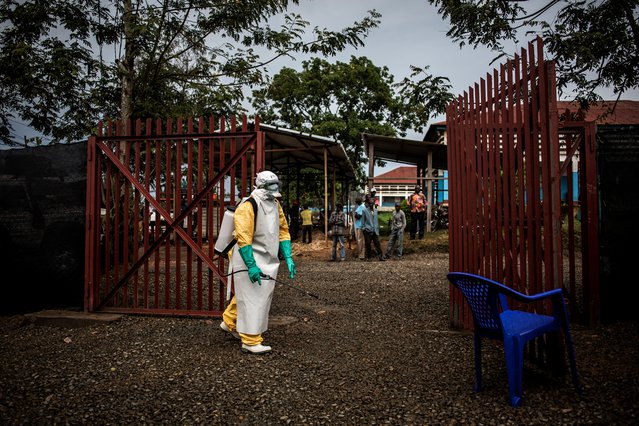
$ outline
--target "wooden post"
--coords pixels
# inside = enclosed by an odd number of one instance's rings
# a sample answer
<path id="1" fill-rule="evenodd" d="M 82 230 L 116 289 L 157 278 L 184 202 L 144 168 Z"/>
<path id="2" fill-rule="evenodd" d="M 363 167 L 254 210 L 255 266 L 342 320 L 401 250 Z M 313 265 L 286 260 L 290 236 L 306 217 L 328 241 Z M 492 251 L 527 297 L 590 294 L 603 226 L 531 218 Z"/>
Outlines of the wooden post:
<path id="1" fill-rule="evenodd" d="M 327 215 L 328 209 L 328 151 L 326 147 L 324 149 L 324 224 L 325 242 L 328 246 L 328 219 Z"/>
<path id="2" fill-rule="evenodd" d="M 374 177 L 374 148 L 373 144 L 369 144 L 368 151 L 369 164 L 368 165 L 368 178 L 367 183 L 368 191 L 369 193 L 373 186 L 373 181 L 370 179 Z"/>
<path id="3" fill-rule="evenodd" d="M 300 181 L 301 167 L 298 161 L 296 168 L 296 198 L 300 203 L 301 205 L 302 201 L 300 198 Z"/>
<path id="4" fill-rule="evenodd" d="M 291 207 L 290 200 L 290 155 L 287 155 L 286 180 L 286 198 L 287 214 L 290 210 L 290 205 Z M 281 181 L 281 176 L 280 179 Z"/>
<path id="5" fill-rule="evenodd" d="M 432 167 L 432 150 L 428 150 L 427 168 L 426 180 L 427 186 L 427 200 L 426 225 L 426 232 L 431 232 L 431 224 L 432 202 L 432 186 L 433 182 Z"/>
<path id="6" fill-rule="evenodd" d="M 333 196 L 332 205 L 334 208 L 336 204 L 337 206 L 337 179 L 335 175 L 337 172 L 334 166 L 333 169 Z"/>

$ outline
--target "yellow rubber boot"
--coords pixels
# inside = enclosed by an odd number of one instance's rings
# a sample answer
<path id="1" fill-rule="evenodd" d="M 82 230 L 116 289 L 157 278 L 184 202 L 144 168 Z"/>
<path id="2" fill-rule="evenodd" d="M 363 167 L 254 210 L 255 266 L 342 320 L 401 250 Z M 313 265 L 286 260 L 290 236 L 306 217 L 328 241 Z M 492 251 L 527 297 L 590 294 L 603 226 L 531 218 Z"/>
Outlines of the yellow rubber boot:
<path id="1" fill-rule="evenodd" d="M 223 320 L 220 326 L 222 330 L 231 334 L 235 337 L 241 339 L 242 343 L 242 349 L 252 353 L 260 353 L 269 352 L 272 348 L 260 344 L 264 341 L 260 333 L 255 335 L 243 333 L 238 333 L 236 330 L 237 314 L 237 308 L 235 296 L 234 295 L 229 304 L 223 313 Z"/>

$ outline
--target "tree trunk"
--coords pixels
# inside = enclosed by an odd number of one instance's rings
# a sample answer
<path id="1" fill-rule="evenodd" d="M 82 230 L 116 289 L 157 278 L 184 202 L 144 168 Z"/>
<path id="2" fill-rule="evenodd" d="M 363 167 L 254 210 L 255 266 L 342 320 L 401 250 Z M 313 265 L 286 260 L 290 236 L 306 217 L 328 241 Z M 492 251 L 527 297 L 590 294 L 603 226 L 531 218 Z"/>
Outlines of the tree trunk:
<path id="1" fill-rule="evenodd" d="M 132 117 L 133 109 L 134 52 L 135 52 L 134 46 L 135 42 L 134 29 L 135 25 L 133 11 L 132 0 L 124 0 L 124 10 L 123 17 L 125 52 L 123 60 L 119 61 L 119 66 L 122 77 L 121 112 L 121 118 L 123 125 Z"/>

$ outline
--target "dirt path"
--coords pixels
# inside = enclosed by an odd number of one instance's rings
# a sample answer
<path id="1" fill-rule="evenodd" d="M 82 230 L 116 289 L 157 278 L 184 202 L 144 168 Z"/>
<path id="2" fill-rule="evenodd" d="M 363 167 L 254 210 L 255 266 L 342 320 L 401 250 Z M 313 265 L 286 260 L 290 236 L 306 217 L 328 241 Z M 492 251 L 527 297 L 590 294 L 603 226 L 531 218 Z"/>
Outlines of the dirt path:
<path id="1" fill-rule="evenodd" d="M 272 308 L 272 325 L 264 338 L 275 349 L 271 355 L 259 357 L 242 354 L 237 341 L 218 330 L 218 320 L 127 316 L 110 325 L 73 329 L 35 327 L 20 317 L 0 317 L 0 417 L 3 424 L 254 424 L 363 424 L 636 424 L 638 412 L 636 394 L 639 389 L 639 340 L 637 323 L 623 323 L 591 329 L 573 326 L 578 362 L 586 392 L 581 400 L 572 389 L 569 378 L 552 378 L 529 366 L 524 375 L 524 404 L 519 410 L 508 407 L 504 357 L 498 344 L 486 344 L 484 359 L 484 391 L 473 393 L 472 336 L 448 328 L 448 254 L 436 251 L 408 255 L 402 261 L 372 262 L 327 262 L 327 249 L 308 252 L 299 247 L 295 259 L 300 273 L 293 283 L 321 297 L 317 300 L 281 284 L 276 290 Z"/>

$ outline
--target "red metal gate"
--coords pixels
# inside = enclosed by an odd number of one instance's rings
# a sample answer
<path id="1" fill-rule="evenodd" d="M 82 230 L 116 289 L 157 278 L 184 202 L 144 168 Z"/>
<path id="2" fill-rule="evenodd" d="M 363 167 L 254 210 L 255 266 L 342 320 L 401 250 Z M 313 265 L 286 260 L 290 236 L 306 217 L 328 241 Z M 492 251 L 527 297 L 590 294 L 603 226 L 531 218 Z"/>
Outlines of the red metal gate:
<path id="1" fill-rule="evenodd" d="M 555 62 L 543 60 L 543 44 L 538 38 L 536 46 L 531 43 L 517 55 L 455 100 L 447 108 L 447 129 L 450 184 L 450 270 L 474 273 L 496 280 L 524 293 L 534 293 L 564 286 L 570 299 L 573 315 L 583 308 L 588 319 L 594 318 L 593 310 L 598 298 L 598 275 L 596 183 L 596 163 L 594 159 L 594 126 L 583 123 L 560 123 L 556 103 Z M 567 223 L 562 226 L 562 209 L 561 176 L 572 172 L 573 158 L 579 153 L 579 191 L 582 220 L 581 225 L 582 251 L 575 244 L 577 235 L 573 214 L 568 214 Z M 451 323 L 470 328 L 473 320 L 461 294 L 451 286 Z M 567 203 L 571 213 L 574 207 L 572 184 Z M 533 306 L 535 310 L 542 311 L 548 306 Z M 578 268 L 584 271 L 582 276 L 577 276 Z"/>
<path id="2" fill-rule="evenodd" d="M 224 259 L 215 255 L 213 247 L 226 206 L 235 204 L 238 196 L 245 196 L 250 190 L 252 178 L 264 165 L 264 137 L 257 119 L 251 132 L 246 117 L 238 124 L 235 118 L 214 120 L 212 116 L 209 120 L 199 119 L 156 121 L 148 120 L 125 124 L 108 122 L 88 141 L 87 218 L 85 281 L 85 310 L 151 314 L 220 316 L 223 308 L 226 279 L 224 275 Z"/>

